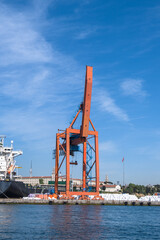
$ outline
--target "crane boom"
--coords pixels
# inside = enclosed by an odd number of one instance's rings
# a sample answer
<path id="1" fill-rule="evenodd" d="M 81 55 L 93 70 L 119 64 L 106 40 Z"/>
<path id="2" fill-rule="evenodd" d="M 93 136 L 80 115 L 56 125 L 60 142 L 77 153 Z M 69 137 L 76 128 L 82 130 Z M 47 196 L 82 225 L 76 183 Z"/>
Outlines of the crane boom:
<path id="1" fill-rule="evenodd" d="M 81 131 L 81 137 L 88 137 L 89 125 L 90 115 L 91 101 L 92 87 L 93 71 L 93 67 L 89 66 L 86 66 L 86 70 L 85 85 L 84 95 L 83 108 L 82 120 Z"/>

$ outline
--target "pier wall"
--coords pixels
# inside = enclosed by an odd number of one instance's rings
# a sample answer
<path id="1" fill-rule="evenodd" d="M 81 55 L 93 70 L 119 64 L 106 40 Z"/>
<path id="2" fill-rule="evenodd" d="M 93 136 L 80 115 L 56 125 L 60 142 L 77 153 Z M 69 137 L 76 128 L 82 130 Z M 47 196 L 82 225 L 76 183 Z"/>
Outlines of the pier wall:
<path id="1" fill-rule="evenodd" d="M 37 199 L 0 199 L 0 204 L 41 204 L 60 205 L 64 205 L 62 204 L 71 205 L 116 205 L 135 206 L 160 206 L 160 201 L 150 201 L 152 202 L 144 201 L 125 201 L 119 200 L 121 201 L 115 200 L 61 200 Z"/>

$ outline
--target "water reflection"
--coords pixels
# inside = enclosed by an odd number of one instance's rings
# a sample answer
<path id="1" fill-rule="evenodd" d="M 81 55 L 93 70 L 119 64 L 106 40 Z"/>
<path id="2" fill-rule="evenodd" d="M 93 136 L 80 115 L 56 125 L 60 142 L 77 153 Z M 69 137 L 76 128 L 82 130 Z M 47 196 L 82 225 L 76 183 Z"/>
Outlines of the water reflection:
<path id="1" fill-rule="evenodd" d="M 30 239 L 86 239 L 84 240 L 93 239 L 129 239 L 133 240 L 142 239 L 160 239 L 160 235 L 159 231 L 160 227 L 160 220 L 158 217 L 160 213 L 160 207 L 113 206 L 102 206 L 64 205 L 20 205 L 0 205 L 0 239 Z"/>
<path id="2" fill-rule="evenodd" d="M 12 220 L 12 216 L 14 215 L 14 207 L 13 205 L 9 207 L 7 206 L 9 205 L 2 205 L 1 203 L 0 208 L 0 229 L 1 229 L 6 226 L 7 227 L 8 227 Z"/>
<path id="3" fill-rule="evenodd" d="M 62 206 L 53 206 L 51 225 L 50 226 L 52 232 L 56 232 L 62 239 L 100 239 L 102 235 L 101 226 L 102 219 L 101 215 L 102 216 L 101 212 L 102 210 L 101 206 L 76 206 L 64 205 Z"/>

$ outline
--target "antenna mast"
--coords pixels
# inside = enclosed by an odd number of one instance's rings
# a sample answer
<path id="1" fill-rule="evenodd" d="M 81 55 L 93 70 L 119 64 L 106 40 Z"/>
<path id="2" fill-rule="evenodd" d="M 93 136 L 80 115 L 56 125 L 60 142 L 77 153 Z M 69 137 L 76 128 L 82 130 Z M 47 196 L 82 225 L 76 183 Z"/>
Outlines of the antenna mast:
<path id="1" fill-rule="evenodd" d="M 31 160 L 30 172 L 30 177 L 32 177 L 32 162 Z"/>

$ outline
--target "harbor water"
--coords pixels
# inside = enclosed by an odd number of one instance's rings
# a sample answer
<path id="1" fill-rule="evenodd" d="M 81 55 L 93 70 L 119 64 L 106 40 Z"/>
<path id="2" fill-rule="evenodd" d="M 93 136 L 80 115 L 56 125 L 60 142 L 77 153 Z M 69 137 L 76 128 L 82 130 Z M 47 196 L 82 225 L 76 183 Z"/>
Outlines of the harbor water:
<path id="1" fill-rule="evenodd" d="M 0 204 L 0 239 L 86 239 L 137 239 L 160 239 L 160 207 L 148 206 L 123 206 L 83 205 L 24 205 Z"/>

